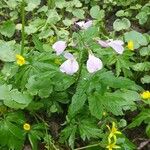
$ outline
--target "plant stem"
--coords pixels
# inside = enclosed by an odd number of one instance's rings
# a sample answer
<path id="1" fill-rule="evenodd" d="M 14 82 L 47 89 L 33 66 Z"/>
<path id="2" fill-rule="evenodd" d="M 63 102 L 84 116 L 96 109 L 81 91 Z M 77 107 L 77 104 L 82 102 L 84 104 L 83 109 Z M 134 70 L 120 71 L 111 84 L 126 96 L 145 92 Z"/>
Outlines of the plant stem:
<path id="1" fill-rule="evenodd" d="M 100 146 L 100 143 L 96 143 L 98 144 L 89 145 L 84 147 L 73 149 L 76 150 L 80 150 L 93 147 L 98 146 Z"/>
<path id="2" fill-rule="evenodd" d="M 22 25 L 21 38 L 22 38 L 21 43 L 21 54 L 22 56 L 24 52 L 24 48 L 25 34 L 25 30 L 24 32 L 25 28 L 25 0 L 22 0 L 21 9 L 21 13 Z"/>

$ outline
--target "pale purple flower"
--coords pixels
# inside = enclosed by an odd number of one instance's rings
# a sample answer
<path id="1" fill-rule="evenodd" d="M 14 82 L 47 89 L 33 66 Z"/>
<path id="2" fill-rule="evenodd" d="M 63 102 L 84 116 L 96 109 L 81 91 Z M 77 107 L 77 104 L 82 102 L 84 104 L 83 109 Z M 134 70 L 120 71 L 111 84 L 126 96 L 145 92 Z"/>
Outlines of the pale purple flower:
<path id="1" fill-rule="evenodd" d="M 92 26 L 93 22 L 94 21 L 90 20 L 86 22 L 84 21 L 76 22 L 77 25 L 82 29 L 87 29 Z"/>
<path id="2" fill-rule="evenodd" d="M 54 49 L 56 53 L 56 55 L 58 55 L 62 54 L 65 49 L 66 49 L 67 45 L 65 41 L 58 41 L 56 42 L 52 45 L 53 50 Z"/>
<path id="3" fill-rule="evenodd" d="M 105 41 L 101 40 L 97 40 L 98 44 L 99 44 L 103 47 L 112 47 L 118 54 L 122 54 L 124 50 L 123 43 L 124 45 L 124 42 L 120 40 L 114 40 L 110 39 Z"/>
<path id="4" fill-rule="evenodd" d="M 109 47 L 108 43 L 109 43 L 108 39 L 107 41 L 99 40 L 97 40 L 98 44 L 99 44 L 103 47 Z"/>
<path id="5" fill-rule="evenodd" d="M 97 72 L 97 71 L 102 69 L 103 65 L 102 61 L 98 58 L 93 55 L 95 54 L 89 53 L 89 57 L 87 61 L 87 69 L 89 73 L 92 73 Z"/>
<path id="6" fill-rule="evenodd" d="M 78 63 L 72 54 L 68 53 L 65 53 L 64 56 L 67 60 L 60 66 L 60 71 L 65 73 L 69 75 L 72 75 L 77 72 L 79 68 L 79 64 Z"/>

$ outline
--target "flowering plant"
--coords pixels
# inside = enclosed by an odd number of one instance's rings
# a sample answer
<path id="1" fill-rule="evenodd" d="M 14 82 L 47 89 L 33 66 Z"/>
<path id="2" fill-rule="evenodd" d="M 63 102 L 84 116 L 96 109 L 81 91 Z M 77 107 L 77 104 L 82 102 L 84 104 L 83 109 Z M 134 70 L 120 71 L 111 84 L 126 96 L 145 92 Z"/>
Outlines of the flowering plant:
<path id="1" fill-rule="evenodd" d="M 149 29 L 147 26 L 149 19 L 142 16 L 149 16 L 149 2 L 122 0 L 102 0 L 101 2 L 96 0 L 47 0 L 36 0 L 32 1 L 28 0 L 1 0 L 0 3 L 0 105 L 0 149 L 13 149 L 17 150 L 26 149 L 68 150 L 70 149 L 79 150 L 92 148 L 114 150 L 114 149 L 129 150 L 139 149 L 147 146 L 146 142 L 149 142 L 150 132 L 150 111 L 149 107 L 150 103 L 150 91 L 149 87 L 150 79 L 150 64 L 149 60 L 150 52 L 150 42 Z M 137 132 L 145 127 L 145 135 Z M 139 145 L 134 141 L 144 139 Z M 142 138 L 137 138 L 137 134 Z"/>

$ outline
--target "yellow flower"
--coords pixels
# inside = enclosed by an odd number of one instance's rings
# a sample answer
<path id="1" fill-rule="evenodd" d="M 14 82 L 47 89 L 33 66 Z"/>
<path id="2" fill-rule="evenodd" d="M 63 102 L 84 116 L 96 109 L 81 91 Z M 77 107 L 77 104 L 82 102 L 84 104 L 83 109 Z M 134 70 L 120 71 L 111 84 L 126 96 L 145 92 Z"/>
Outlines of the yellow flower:
<path id="1" fill-rule="evenodd" d="M 31 128 L 30 124 L 26 123 L 23 125 L 23 129 L 27 131 L 29 131 Z"/>
<path id="2" fill-rule="evenodd" d="M 114 143 L 108 143 L 107 147 L 105 147 L 109 150 L 111 150 L 121 148 L 120 146 L 116 145 L 115 141 Z"/>
<path id="3" fill-rule="evenodd" d="M 150 91 L 143 91 L 145 92 L 141 93 L 141 97 L 144 99 L 150 99 Z"/>
<path id="4" fill-rule="evenodd" d="M 54 62 L 55 64 L 60 65 L 61 63 L 59 59 L 55 59 Z"/>
<path id="5" fill-rule="evenodd" d="M 117 130 L 115 122 L 112 122 L 112 130 L 107 124 L 108 130 L 109 128 L 110 133 L 108 137 L 110 139 L 112 137 L 116 138 L 116 134 L 123 134 L 121 132 Z"/>
<path id="6" fill-rule="evenodd" d="M 127 49 L 134 50 L 134 44 L 132 40 L 131 39 L 128 43 L 127 47 L 129 48 Z"/>
<path id="7" fill-rule="evenodd" d="M 18 54 L 16 56 L 17 63 L 20 67 L 21 66 L 25 64 L 25 58 L 22 56 Z"/>

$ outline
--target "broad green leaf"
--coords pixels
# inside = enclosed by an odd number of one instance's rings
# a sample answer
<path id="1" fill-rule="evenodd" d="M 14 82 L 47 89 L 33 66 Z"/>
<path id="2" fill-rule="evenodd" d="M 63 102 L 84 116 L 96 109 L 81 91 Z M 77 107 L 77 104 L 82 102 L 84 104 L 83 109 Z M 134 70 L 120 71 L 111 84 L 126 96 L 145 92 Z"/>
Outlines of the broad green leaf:
<path id="1" fill-rule="evenodd" d="M 57 12 L 55 9 L 50 9 L 47 13 L 47 17 L 48 17 L 46 22 L 50 24 L 54 24 L 58 22 L 61 18 L 61 17 Z"/>
<path id="2" fill-rule="evenodd" d="M 146 84 L 150 83 L 150 75 L 145 75 L 145 76 L 141 78 L 141 81 L 144 85 L 146 82 Z"/>
<path id="3" fill-rule="evenodd" d="M 40 5 L 41 1 L 42 0 L 31 0 L 33 1 L 29 0 L 26 0 L 27 6 L 26 8 L 25 6 L 25 10 L 28 11 L 32 11 Z"/>
<path id="4" fill-rule="evenodd" d="M 4 85 L 0 85 L 0 100 L 4 100 L 8 98 L 10 98 L 9 93 L 11 89 L 11 86 Z"/>
<path id="5" fill-rule="evenodd" d="M 146 23 L 148 19 L 148 14 L 146 12 L 142 11 L 139 13 L 138 13 L 136 17 L 139 21 L 140 25 L 142 25 Z"/>
<path id="6" fill-rule="evenodd" d="M 149 71 L 150 69 L 150 62 L 145 62 L 141 63 L 138 63 L 133 66 L 133 69 L 136 71 Z"/>
<path id="7" fill-rule="evenodd" d="M 61 0 L 55 0 L 55 5 L 57 8 L 64 9 L 62 8 L 66 7 L 66 1 L 64 0 L 59 1 Z"/>
<path id="8" fill-rule="evenodd" d="M 124 30 L 130 28 L 131 24 L 129 20 L 126 18 L 122 18 L 124 19 L 119 19 L 115 20 L 115 23 L 114 21 L 113 26 L 114 30 L 119 31 Z"/>
<path id="9" fill-rule="evenodd" d="M 32 99 L 28 94 L 19 92 L 17 89 L 14 89 L 10 91 L 10 93 L 11 99 L 20 104 L 28 105 L 32 100 Z"/>
<path id="10" fill-rule="evenodd" d="M 142 56 L 146 56 L 150 55 L 150 45 L 147 46 L 149 47 L 142 47 L 139 52 L 140 52 L 141 57 Z"/>
<path id="11" fill-rule="evenodd" d="M 137 49 L 141 46 L 144 46 L 148 44 L 148 42 L 145 36 L 140 33 L 136 31 L 129 31 L 131 32 L 126 32 L 124 36 L 126 42 L 127 42 L 131 40 L 132 40 L 134 44 L 134 48 Z"/>
<path id="12" fill-rule="evenodd" d="M 74 16 L 80 19 L 84 19 L 84 12 L 85 14 L 84 10 L 80 9 L 74 9 L 76 10 L 72 10 L 74 11 L 72 12 Z"/>
<path id="13" fill-rule="evenodd" d="M 5 36 L 9 37 L 9 38 L 13 36 L 15 32 L 15 26 L 14 22 L 10 21 L 8 21 L 4 22 L 1 26 L 0 24 L 0 33 Z"/>
<path id="14" fill-rule="evenodd" d="M 100 17 L 100 7 L 97 5 L 93 6 L 90 10 L 90 14 L 92 18 L 97 19 Z"/>
<path id="15" fill-rule="evenodd" d="M 15 61 L 15 54 L 13 50 L 13 47 L 6 42 L 2 42 L 4 43 L 0 43 L 0 60 L 7 62 L 11 62 Z"/>

